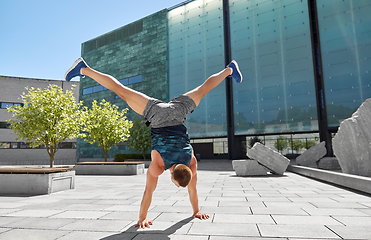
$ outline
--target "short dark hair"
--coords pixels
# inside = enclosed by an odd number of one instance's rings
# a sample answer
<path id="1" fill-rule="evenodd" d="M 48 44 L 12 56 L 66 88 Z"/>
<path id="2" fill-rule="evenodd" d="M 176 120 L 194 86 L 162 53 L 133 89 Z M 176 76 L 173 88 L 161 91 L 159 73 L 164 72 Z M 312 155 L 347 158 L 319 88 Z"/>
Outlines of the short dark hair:
<path id="1" fill-rule="evenodd" d="M 174 167 L 173 172 L 174 181 L 175 180 L 178 182 L 180 186 L 185 187 L 188 185 L 191 180 L 192 176 L 192 172 L 189 167 L 183 164 L 178 164 Z"/>

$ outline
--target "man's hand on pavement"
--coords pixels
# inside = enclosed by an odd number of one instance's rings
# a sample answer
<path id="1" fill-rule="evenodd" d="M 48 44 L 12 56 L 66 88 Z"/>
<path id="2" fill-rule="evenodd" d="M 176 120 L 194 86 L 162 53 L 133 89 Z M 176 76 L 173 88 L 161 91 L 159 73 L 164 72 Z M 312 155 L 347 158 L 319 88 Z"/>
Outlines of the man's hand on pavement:
<path id="1" fill-rule="evenodd" d="M 148 226 L 153 224 L 153 222 L 146 219 L 142 220 L 138 220 L 137 224 L 133 227 L 139 227 L 139 229 L 145 229 L 146 227 L 150 228 L 150 226 Z"/>
<path id="2" fill-rule="evenodd" d="M 193 218 L 198 218 L 202 220 L 205 220 L 209 218 L 209 215 L 201 213 L 202 212 L 198 212 L 194 214 L 193 213 Z"/>

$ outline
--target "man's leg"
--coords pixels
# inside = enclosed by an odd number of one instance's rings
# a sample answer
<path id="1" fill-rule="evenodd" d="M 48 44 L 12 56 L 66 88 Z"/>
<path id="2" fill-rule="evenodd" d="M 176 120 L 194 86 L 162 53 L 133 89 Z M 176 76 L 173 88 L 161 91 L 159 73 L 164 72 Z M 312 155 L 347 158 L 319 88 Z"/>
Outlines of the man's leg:
<path id="1" fill-rule="evenodd" d="M 87 66 L 87 67 L 81 69 L 81 74 L 85 75 L 90 77 L 108 89 L 113 91 L 120 97 L 127 102 L 131 109 L 132 109 L 139 114 L 142 115 L 147 103 L 150 98 L 146 95 L 142 93 L 138 92 L 123 85 L 116 79 L 110 75 L 99 72 Z"/>
<path id="2" fill-rule="evenodd" d="M 225 69 L 218 73 L 211 75 L 203 84 L 196 88 L 184 94 L 184 95 L 189 97 L 195 102 L 196 106 L 198 106 L 202 98 L 211 90 L 220 84 L 227 76 L 231 75 L 232 71 L 232 69 L 228 67 L 225 68 Z"/>

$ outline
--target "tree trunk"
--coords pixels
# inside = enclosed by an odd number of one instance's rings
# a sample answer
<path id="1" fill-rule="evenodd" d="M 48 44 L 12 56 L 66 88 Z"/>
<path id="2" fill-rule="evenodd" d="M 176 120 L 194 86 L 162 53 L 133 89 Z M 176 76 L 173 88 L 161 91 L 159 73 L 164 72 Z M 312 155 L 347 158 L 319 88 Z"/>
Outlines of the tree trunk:
<path id="1" fill-rule="evenodd" d="M 146 157 L 144 152 L 143 151 L 142 155 L 144 159 L 145 161 L 146 159 Z"/>
<path id="2" fill-rule="evenodd" d="M 52 168 L 54 164 L 54 154 L 51 154 L 50 157 L 50 168 Z"/>
<path id="3" fill-rule="evenodd" d="M 108 152 L 109 151 L 104 151 L 105 161 L 106 162 L 107 162 Z"/>

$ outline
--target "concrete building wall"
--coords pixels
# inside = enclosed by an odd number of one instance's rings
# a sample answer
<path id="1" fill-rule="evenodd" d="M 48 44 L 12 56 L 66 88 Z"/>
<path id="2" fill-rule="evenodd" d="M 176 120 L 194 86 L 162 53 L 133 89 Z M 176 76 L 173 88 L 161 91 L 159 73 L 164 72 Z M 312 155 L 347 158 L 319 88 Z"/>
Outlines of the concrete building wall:
<path id="1" fill-rule="evenodd" d="M 21 148 L 22 141 L 17 141 L 13 130 L 5 128 L 0 128 L 0 145 L 0 157 L 0 165 L 27 165 L 38 164 L 49 165 L 49 156 L 47 153 L 46 149 L 42 149 Z M 47 88 L 51 84 L 59 86 L 66 90 L 71 90 L 71 87 L 73 87 L 74 96 L 78 101 L 79 97 L 79 82 L 68 82 L 56 80 L 37 79 L 5 76 L 0 76 L 0 103 L 22 103 L 21 95 L 23 92 L 27 92 L 26 87 L 31 88 L 31 87 L 43 89 Z M 76 162 L 76 148 L 65 148 L 58 151 L 55 156 L 55 164 L 72 164 Z M 12 118 L 12 113 L 10 113 L 4 108 L 0 108 L 0 123 L 4 123 L 8 120 Z M 76 142 L 76 139 L 67 139 L 66 142 Z M 11 144 L 11 148 L 7 148 L 8 144 Z"/>

